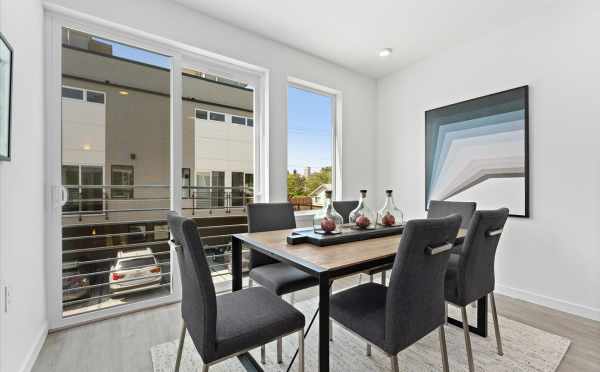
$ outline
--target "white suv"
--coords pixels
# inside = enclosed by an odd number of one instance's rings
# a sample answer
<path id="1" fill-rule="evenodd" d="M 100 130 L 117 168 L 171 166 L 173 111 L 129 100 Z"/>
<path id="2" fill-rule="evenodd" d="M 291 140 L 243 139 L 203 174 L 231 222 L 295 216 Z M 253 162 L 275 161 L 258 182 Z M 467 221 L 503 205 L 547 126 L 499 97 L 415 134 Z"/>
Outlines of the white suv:
<path id="1" fill-rule="evenodd" d="M 135 250 L 119 251 L 117 255 L 117 260 L 111 268 L 111 272 L 109 276 L 110 290 L 112 292 L 127 293 L 147 290 L 160 287 L 161 281 L 161 268 L 155 256 L 150 248 Z"/>

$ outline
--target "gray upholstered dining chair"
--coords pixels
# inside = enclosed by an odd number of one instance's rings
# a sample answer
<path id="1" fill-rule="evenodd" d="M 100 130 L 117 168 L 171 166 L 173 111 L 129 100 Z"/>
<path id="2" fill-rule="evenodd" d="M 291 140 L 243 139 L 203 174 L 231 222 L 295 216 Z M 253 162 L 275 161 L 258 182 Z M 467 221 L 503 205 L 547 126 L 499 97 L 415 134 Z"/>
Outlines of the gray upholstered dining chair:
<path id="1" fill-rule="evenodd" d="M 399 245 L 391 274 L 389 287 L 374 283 L 363 284 L 338 293 L 332 296 L 330 313 L 332 318 L 350 331 L 367 340 L 368 344 L 367 353 L 370 354 L 370 344 L 375 345 L 391 358 L 393 372 L 399 372 L 397 354 L 437 328 L 439 332 L 443 369 L 448 372 L 448 363 L 445 336 L 444 279 L 450 251 L 458 232 L 461 221 L 460 215 L 453 215 L 448 217 L 437 219 L 412 220 L 407 222 Z"/>
<path id="2" fill-rule="evenodd" d="M 469 225 L 476 208 L 476 202 L 460 202 L 446 201 L 430 200 L 429 207 L 427 213 L 427 218 L 438 218 L 447 216 L 455 213 L 460 215 L 462 217 L 461 228 L 466 229 Z M 455 244 L 451 252 L 457 252 L 460 250 L 461 244 Z"/>
<path id="3" fill-rule="evenodd" d="M 255 281 L 278 296 L 292 294 L 292 305 L 293 303 L 293 293 L 297 291 L 318 285 L 318 279 L 286 263 L 277 261 L 255 250 L 250 250 L 250 257 L 249 286 L 252 287 Z M 247 206 L 248 224 L 248 231 L 251 233 L 296 228 L 294 211 L 292 203 L 252 203 Z M 282 363 L 282 338 L 277 338 L 277 362 Z M 261 362 L 265 363 L 265 347 L 264 344 L 261 348 Z"/>
<path id="4" fill-rule="evenodd" d="M 210 366 L 228 358 L 236 356 L 280 337 L 294 333 L 298 333 L 299 351 L 299 370 L 304 371 L 304 343 L 303 333 L 305 319 L 302 313 L 264 288 L 252 288 L 216 296 L 214 286 L 202 242 L 199 236 L 196 223 L 191 219 L 178 216 L 174 211 L 168 215 L 168 223 L 174 239 L 181 274 L 182 292 L 181 308 L 183 321 L 178 347 L 175 371 L 179 371 L 185 336 L 187 331 L 203 361 L 203 372 L 207 372 Z"/>
<path id="5" fill-rule="evenodd" d="M 345 223 L 349 223 L 349 215 L 351 211 L 355 209 L 358 205 L 358 200 L 349 200 L 347 201 L 333 201 L 333 205 L 336 210 L 343 218 Z M 364 271 L 363 273 L 369 275 L 370 282 L 373 282 L 373 276 L 376 274 L 381 273 L 381 284 L 386 285 L 386 272 L 392 268 L 392 265 L 384 265 Z M 359 284 L 361 278 L 359 276 Z"/>
<path id="6" fill-rule="evenodd" d="M 509 212 L 505 207 L 497 210 L 476 211 L 473 216 L 463 243 L 458 253 L 452 253 L 449 259 L 445 282 L 445 296 L 447 301 L 460 307 L 461 311 L 466 348 L 469 366 L 469 370 L 473 371 L 474 367 L 466 308 L 467 305 L 483 297 L 488 296 L 491 307 L 494 324 L 497 346 L 497 354 L 503 355 L 494 295 L 495 280 L 494 267 L 496 250 Z"/>

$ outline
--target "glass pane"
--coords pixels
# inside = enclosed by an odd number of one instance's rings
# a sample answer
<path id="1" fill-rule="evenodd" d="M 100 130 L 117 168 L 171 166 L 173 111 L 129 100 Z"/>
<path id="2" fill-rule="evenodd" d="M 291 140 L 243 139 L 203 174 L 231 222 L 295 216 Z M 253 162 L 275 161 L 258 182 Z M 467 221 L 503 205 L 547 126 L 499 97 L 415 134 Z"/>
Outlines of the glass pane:
<path id="1" fill-rule="evenodd" d="M 211 196 L 211 203 L 212 207 L 224 207 L 225 203 L 225 192 L 224 188 L 225 184 L 225 172 L 217 171 L 213 171 L 211 175 L 211 185 L 212 189 Z"/>
<path id="2" fill-rule="evenodd" d="M 217 121 L 225 122 L 225 115 L 220 113 L 211 112 L 210 115 L 210 120 Z"/>
<path id="3" fill-rule="evenodd" d="M 62 86 L 78 90 L 80 99 L 62 98 L 62 149 L 63 183 L 75 183 L 78 203 L 67 203 L 62 218 L 62 241 L 63 278 L 69 272 L 82 273 L 89 288 L 81 288 L 84 281 L 64 281 L 62 296 L 64 317 L 128 304 L 167 295 L 171 292 L 170 258 L 166 217 L 170 204 L 170 113 L 171 109 L 170 84 L 170 58 L 159 54 L 71 29 L 64 28 L 62 44 Z M 110 271 L 142 254 L 159 263 L 160 270 L 148 284 L 127 282 L 125 278 L 109 275 Z M 66 96 L 74 96 L 68 90 Z"/>
<path id="4" fill-rule="evenodd" d="M 247 125 L 246 124 L 246 118 L 244 117 L 236 116 L 232 116 L 231 119 L 233 124 Z"/>
<path id="5" fill-rule="evenodd" d="M 242 206 L 244 203 L 244 190 L 243 192 L 244 184 L 244 172 L 232 172 L 232 179 L 231 202 L 231 206 Z"/>
<path id="6" fill-rule="evenodd" d="M 67 201 L 63 207 L 63 212 L 70 211 L 79 211 L 79 166 L 62 165 L 62 182 L 67 191 Z"/>
<path id="7" fill-rule="evenodd" d="M 208 119 L 208 112 L 206 111 L 200 110 L 196 110 L 196 118 L 201 119 Z"/>
<path id="8" fill-rule="evenodd" d="M 105 102 L 105 96 L 104 94 L 99 92 L 87 91 L 87 101 L 90 102 L 104 104 Z"/>
<path id="9" fill-rule="evenodd" d="M 185 198 L 190 198 L 191 196 L 191 187 L 190 189 L 191 183 L 191 172 L 190 168 L 183 168 L 182 171 L 182 187 L 183 185 L 182 196 Z"/>
<path id="10" fill-rule="evenodd" d="M 288 174 L 287 178 L 288 190 L 288 197 L 297 210 L 316 209 L 324 198 L 325 190 L 332 190 L 332 154 L 333 140 L 332 135 L 333 113 L 333 97 L 289 85 L 288 90 Z"/>
<path id="11" fill-rule="evenodd" d="M 247 126 L 253 127 L 253 118 L 247 118 Z"/>
<path id="12" fill-rule="evenodd" d="M 83 90 L 79 89 L 75 89 L 67 87 L 62 87 L 62 97 L 67 98 L 81 100 L 83 100 Z"/>

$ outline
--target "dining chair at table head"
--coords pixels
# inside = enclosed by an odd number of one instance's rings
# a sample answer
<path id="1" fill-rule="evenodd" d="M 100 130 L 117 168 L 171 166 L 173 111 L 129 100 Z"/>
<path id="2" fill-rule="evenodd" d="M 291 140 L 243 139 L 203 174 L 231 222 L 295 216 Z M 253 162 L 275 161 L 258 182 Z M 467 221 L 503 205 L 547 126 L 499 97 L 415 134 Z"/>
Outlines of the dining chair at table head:
<path id="1" fill-rule="evenodd" d="M 344 221 L 344 223 L 349 223 L 349 216 L 351 211 L 357 208 L 358 204 L 358 200 L 347 200 L 345 201 L 333 201 L 333 206 L 336 211 L 343 217 Z"/>
<path id="2" fill-rule="evenodd" d="M 428 209 L 427 218 L 436 218 L 445 217 L 454 214 L 458 214 L 462 217 L 461 224 L 461 228 L 467 228 L 476 209 L 476 202 L 461 202 L 447 201 L 431 200 Z"/>

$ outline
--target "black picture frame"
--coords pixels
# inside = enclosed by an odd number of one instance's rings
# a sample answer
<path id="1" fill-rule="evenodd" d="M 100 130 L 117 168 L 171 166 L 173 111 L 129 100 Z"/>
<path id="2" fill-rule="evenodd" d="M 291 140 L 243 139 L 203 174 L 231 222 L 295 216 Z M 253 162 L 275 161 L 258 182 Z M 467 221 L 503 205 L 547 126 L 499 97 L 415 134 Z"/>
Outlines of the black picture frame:
<path id="1" fill-rule="evenodd" d="M 7 139 L 6 148 L 0 148 L 0 161 L 11 161 L 11 144 L 12 108 L 13 74 L 13 63 L 14 55 L 13 48 L 3 34 L 0 32 L 0 47 L 8 50 L 9 54 L 8 77 L 8 81 L 0 83 L 7 84 L 8 97 L 0 97 L 0 100 L 7 100 L 7 119 L 5 124 L 0 116 L 0 131 L 6 131 Z M 3 68 L 0 63 L 0 69 Z"/>
<path id="2" fill-rule="evenodd" d="M 525 85 L 510 89 L 482 96 L 435 108 L 425 111 L 425 163 L 424 165 L 426 177 L 427 177 L 428 158 L 428 138 L 430 137 L 428 121 L 428 116 L 433 112 L 475 102 L 479 100 L 485 100 L 499 95 L 510 94 L 514 92 L 522 91 L 523 97 L 524 123 L 524 199 L 524 214 L 516 214 L 510 213 L 509 217 L 527 218 L 531 217 L 530 208 L 530 176 L 529 131 L 529 86 Z M 428 189 L 427 178 L 425 182 L 426 189 L 425 192 L 425 210 L 428 211 L 428 198 L 427 200 Z"/>

